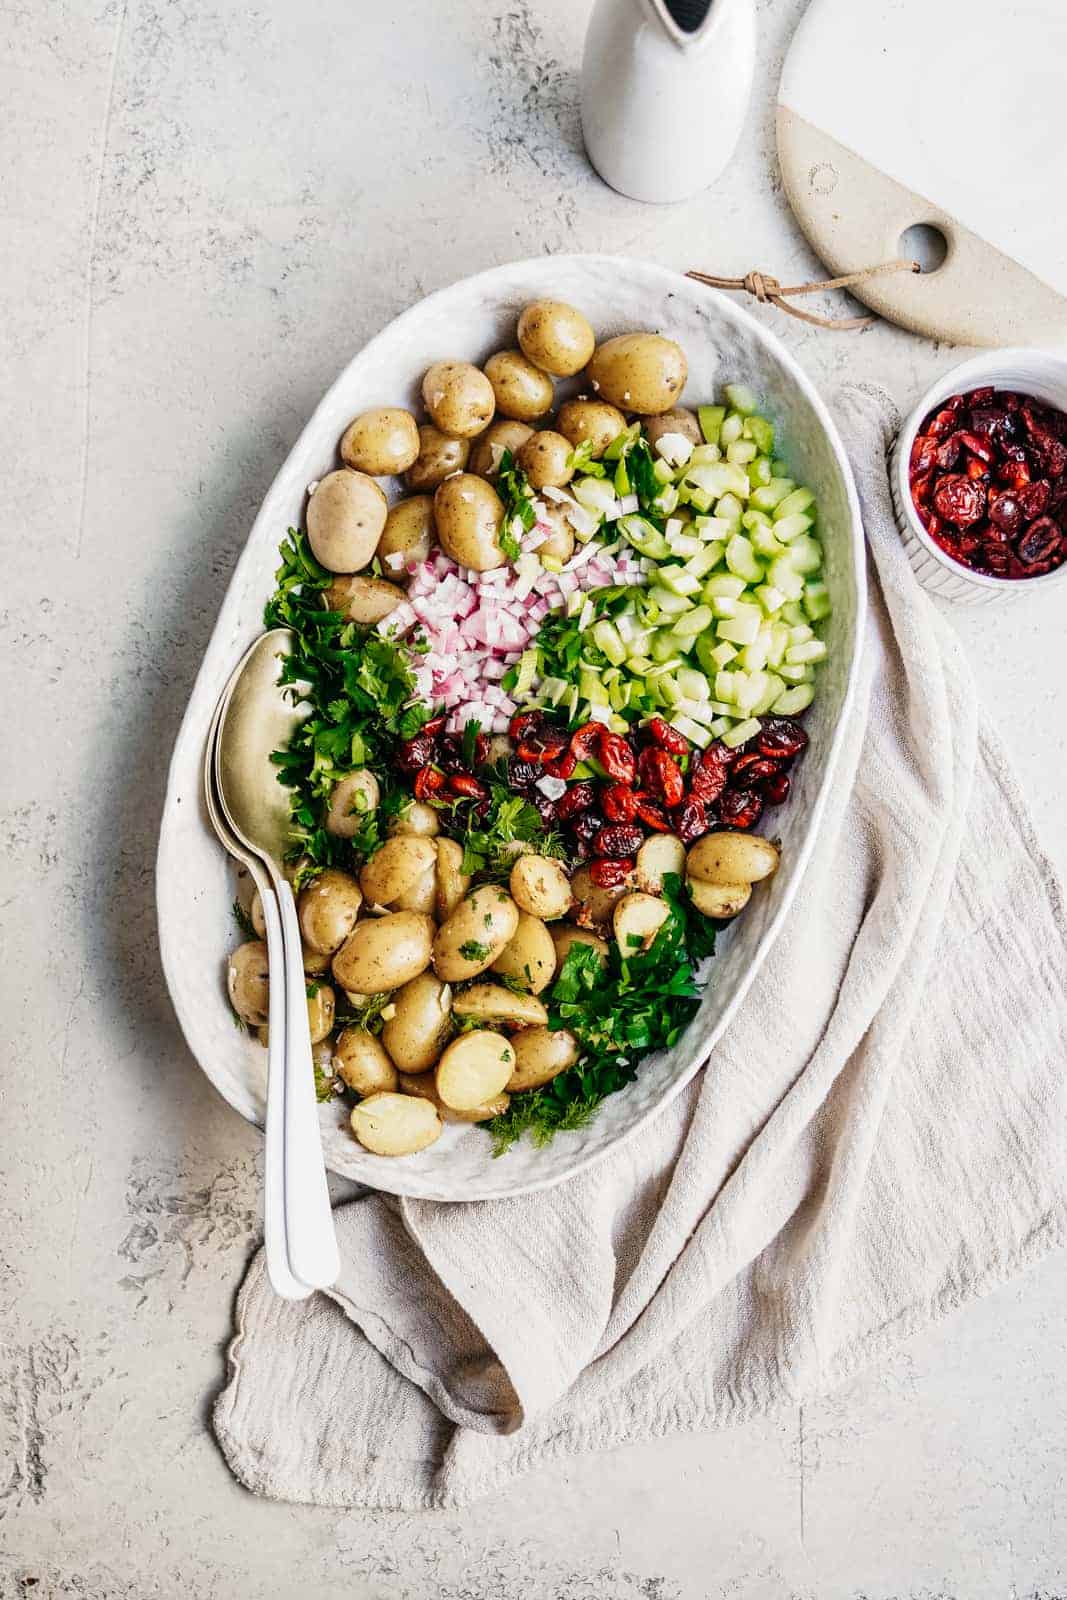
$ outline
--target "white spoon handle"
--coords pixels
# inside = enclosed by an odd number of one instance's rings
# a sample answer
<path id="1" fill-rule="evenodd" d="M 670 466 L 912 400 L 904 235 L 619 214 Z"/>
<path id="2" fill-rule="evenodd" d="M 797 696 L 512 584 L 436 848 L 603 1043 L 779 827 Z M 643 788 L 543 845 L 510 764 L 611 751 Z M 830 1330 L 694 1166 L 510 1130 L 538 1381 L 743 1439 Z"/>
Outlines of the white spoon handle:
<path id="1" fill-rule="evenodd" d="M 284 1165 L 285 1225 L 291 1274 L 313 1288 L 327 1287 L 338 1278 L 340 1264 L 322 1151 L 307 1012 L 306 981 L 303 969 L 301 939 L 294 898 L 288 882 L 276 874 L 274 880 L 280 910 L 284 950 L 286 1018 L 285 1029 Z"/>

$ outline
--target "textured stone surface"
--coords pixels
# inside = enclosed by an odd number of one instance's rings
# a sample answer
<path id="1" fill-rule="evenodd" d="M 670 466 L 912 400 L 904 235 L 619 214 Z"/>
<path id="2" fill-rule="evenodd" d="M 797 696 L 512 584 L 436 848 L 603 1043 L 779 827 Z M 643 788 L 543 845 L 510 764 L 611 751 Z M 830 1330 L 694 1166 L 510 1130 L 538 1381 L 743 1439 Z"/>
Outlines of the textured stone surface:
<path id="1" fill-rule="evenodd" d="M 348 1515 L 258 1503 L 233 1485 L 204 1425 L 257 1212 L 258 1137 L 222 1105 L 185 1054 L 162 988 L 155 951 L 152 864 L 166 756 L 221 594 L 259 500 L 313 404 L 352 350 L 419 294 L 496 261 L 551 250 L 606 249 L 731 273 L 759 265 L 791 279 L 814 267 L 787 214 L 773 169 L 772 88 L 800 0 L 764 0 L 757 95 L 741 155 L 713 192 L 685 206 L 652 209 L 615 197 L 590 174 L 579 149 L 574 77 L 586 7 L 563 0 L 414 0 L 405 8 L 311 0 L 299 7 L 154 0 L 11 1 L 0 13 L 3 128 L 6 522 L 0 629 L 8 708 L 0 793 L 4 1164 L 0 1193 L 0 1596 L 125 1600 L 140 1596 L 413 1600 L 700 1600 L 707 1596 L 867 1600 L 1062 1596 L 1067 1590 L 1065 1284 L 1056 1260 L 802 1413 L 730 1434 L 665 1440 L 549 1471 L 463 1516 Z M 1051 596 L 1014 607 L 1006 636 L 988 616 L 958 618 L 1053 852 L 1066 863 L 1063 614 Z M 903 405 L 956 355 L 883 326 L 860 335 L 828 335 L 765 313 L 827 392 L 845 376 L 883 382 Z"/>

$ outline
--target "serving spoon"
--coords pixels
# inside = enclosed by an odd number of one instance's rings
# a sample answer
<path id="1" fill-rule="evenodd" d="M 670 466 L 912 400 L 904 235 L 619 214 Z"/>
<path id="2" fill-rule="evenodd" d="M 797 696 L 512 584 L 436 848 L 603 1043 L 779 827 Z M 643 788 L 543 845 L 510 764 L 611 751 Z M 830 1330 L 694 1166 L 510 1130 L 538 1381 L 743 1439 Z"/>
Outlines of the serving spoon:
<path id="1" fill-rule="evenodd" d="M 293 651 L 293 636 L 287 629 L 274 629 L 260 636 L 240 660 L 220 700 L 212 757 L 214 787 L 224 821 L 244 854 L 262 897 L 270 951 L 271 916 L 278 913 L 277 941 L 284 984 L 271 981 L 266 1132 L 265 1236 L 271 1206 L 280 1188 L 290 1299 L 294 1281 L 303 1293 L 332 1284 L 341 1270 L 321 1145 L 308 1019 L 301 939 L 294 897 L 283 870 L 284 855 L 291 842 L 291 819 L 287 795 L 269 756 L 286 745 L 308 709 L 282 690 L 279 659 Z M 276 1032 L 273 999 L 281 987 L 283 1012 Z M 254 870 L 270 883 L 265 895 Z M 280 1252 L 268 1249 L 268 1270 Z"/>

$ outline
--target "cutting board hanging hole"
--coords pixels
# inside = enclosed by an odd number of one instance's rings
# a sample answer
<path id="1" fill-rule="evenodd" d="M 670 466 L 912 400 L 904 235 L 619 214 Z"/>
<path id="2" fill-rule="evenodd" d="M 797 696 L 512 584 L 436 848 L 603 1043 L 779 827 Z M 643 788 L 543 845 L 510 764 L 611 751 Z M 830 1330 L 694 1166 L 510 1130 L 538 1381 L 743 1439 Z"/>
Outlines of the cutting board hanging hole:
<path id="1" fill-rule="evenodd" d="M 925 274 L 936 272 L 943 266 L 948 254 L 948 241 L 943 231 L 936 224 L 920 223 L 907 228 L 899 238 L 898 251 L 900 255 L 917 262 L 921 272 Z"/>

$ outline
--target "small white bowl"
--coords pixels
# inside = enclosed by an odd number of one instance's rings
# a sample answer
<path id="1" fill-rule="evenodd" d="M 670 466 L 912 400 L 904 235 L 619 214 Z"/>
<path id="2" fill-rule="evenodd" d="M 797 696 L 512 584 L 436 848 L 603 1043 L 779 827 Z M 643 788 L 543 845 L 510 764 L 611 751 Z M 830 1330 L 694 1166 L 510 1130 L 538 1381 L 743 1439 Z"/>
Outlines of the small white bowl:
<path id="1" fill-rule="evenodd" d="M 1067 581 L 1067 562 L 1050 573 L 1028 579 L 1009 579 L 973 572 L 944 552 L 928 534 L 913 504 L 909 481 L 909 465 L 913 443 L 920 424 L 930 412 L 953 395 L 992 385 L 998 389 L 1019 391 L 1067 412 L 1067 356 L 1031 348 L 1015 348 L 984 353 L 950 370 L 924 394 L 904 422 L 890 453 L 890 482 L 897 524 L 912 566 L 921 583 L 932 592 L 961 603 L 980 604 L 1032 594 L 1041 587 Z"/>

